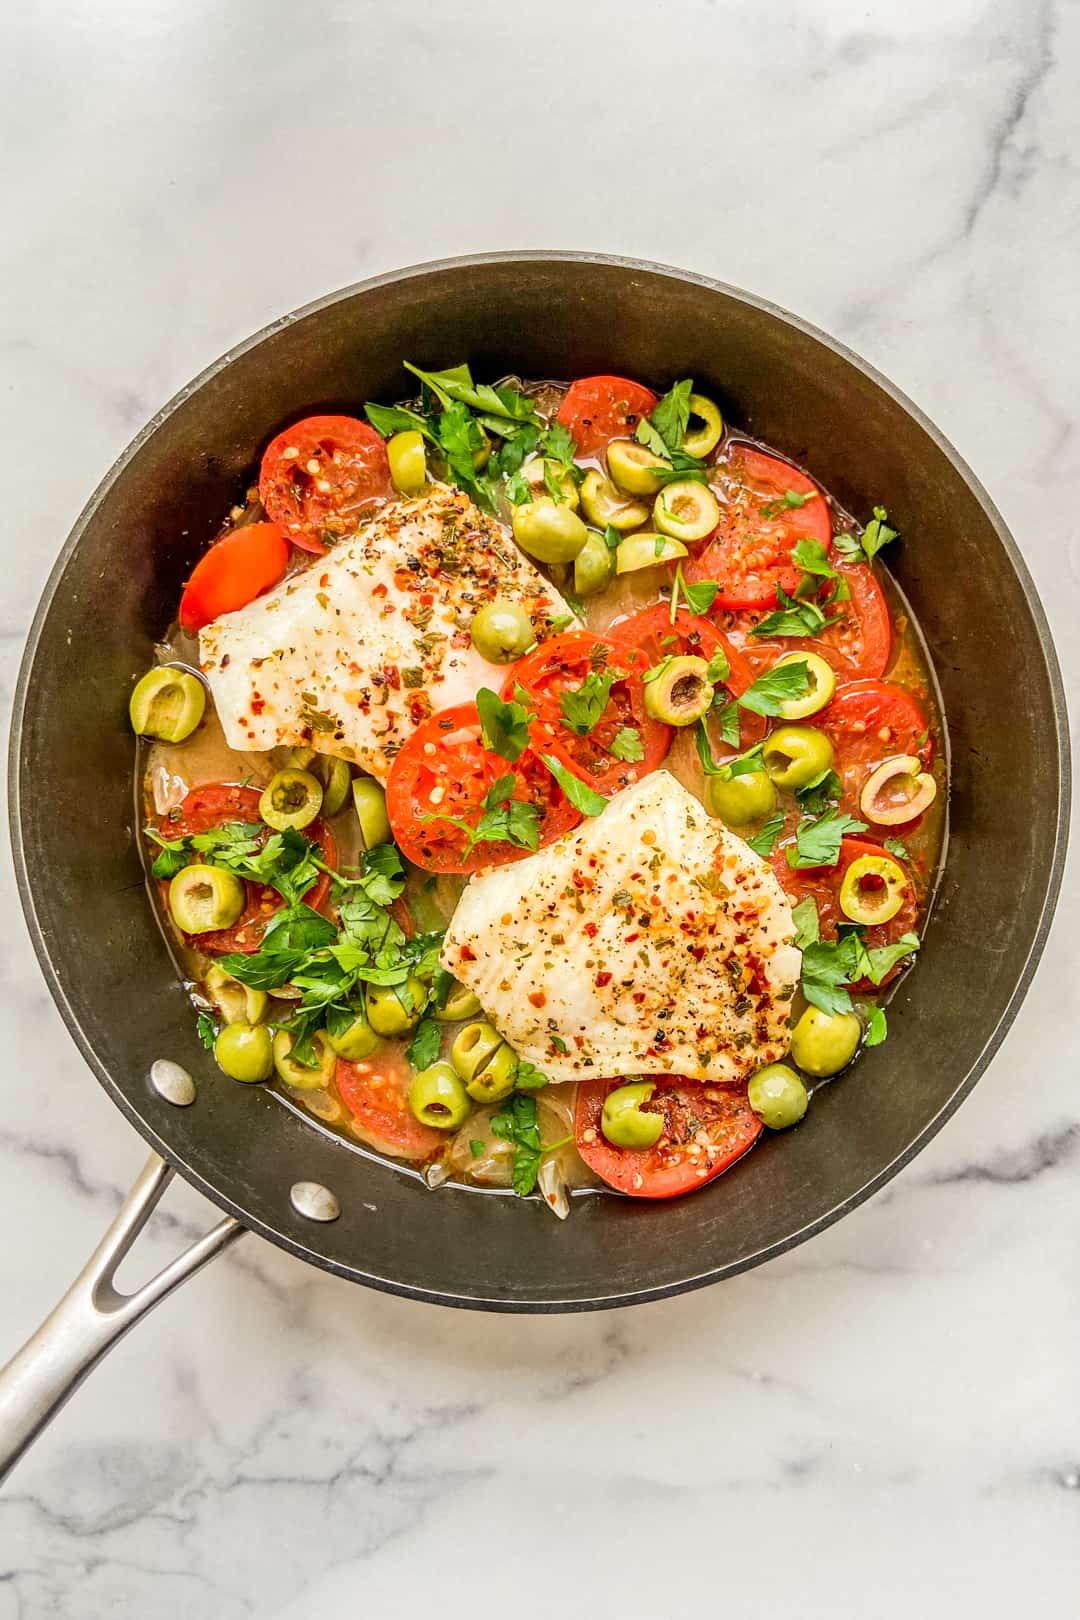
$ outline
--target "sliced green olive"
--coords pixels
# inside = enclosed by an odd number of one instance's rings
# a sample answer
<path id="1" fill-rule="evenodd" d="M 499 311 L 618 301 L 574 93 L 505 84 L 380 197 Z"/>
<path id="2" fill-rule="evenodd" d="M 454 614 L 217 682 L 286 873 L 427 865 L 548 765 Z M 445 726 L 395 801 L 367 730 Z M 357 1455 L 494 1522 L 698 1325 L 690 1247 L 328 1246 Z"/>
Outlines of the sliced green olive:
<path id="1" fill-rule="evenodd" d="M 654 1146 L 664 1131 L 664 1117 L 662 1113 L 646 1111 L 642 1105 L 651 1099 L 656 1089 L 654 1082 L 644 1081 L 620 1086 L 608 1094 L 603 1104 L 601 1116 L 601 1129 L 605 1138 L 615 1146 L 632 1149 L 642 1149 Z"/>
<path id="2" fill-rule="evenodd" d="M 308 771 L 286 768 L 276 773 L 260 796 L 259 813 L 265 823 L 276 830 L 283 831 L 289 828 L 300 829 L 308 825 L 319 815 L 323 802 L 323 789 L 317 778 Z"/>
<path id="3" fill-rule="evenodd" d="M 592 468 L 586 475 L 580 491 L 581 508 L 591 523 L 601 529 L 611 526 L 622 532 L 638 528 L 649 519 L 649 510 L 647 504 L 624 495 L 614 484 L 597 470 Z"/>
<path id="4" fill-rule="evenodd" d="M 615 552 L 607 543 L 603 535 L 595 530 L 589 530 L 585 545 L 574 561 L 574 588 L 577 595 L 583 598 L 596 595 L 608 585 L 615 574 L 616 562 Z"/>
<path id="5" fill-rule="evenodd" d="M 458 1033 L 451 1047 L 451 1061 L 473 1099 L 488 1102 L 500 1100 L 512 1091 L 517 1064 L 517 1056 L 487 1020 L 479 1020 L 468 1025 Z"/>
<path id="6" fill-rule="evenodd" d="M 618 489 L 631 495 L 655 495 L 662 485 L 661 472 L 669 465 L 643 445 L 629 439 L 617 439 L 609 443 L 607 451 L 608 476 Z"/>
<path id="7" fill-rule="evenodd" d="M 899 912 L 907 894 L 908 880 L 901 866 L 888 855 L 862 856 L 852 861 L 845 871 L 839 891 L 840 908 L 851 921 L 869 926 L 887 922 Z"/>
<path id="8" fill-rule="evenodd" d="M 296 746 L 289 749 L 287 756 L 287 763 L 289 767 L 304 770 L 308 769 L 317 758 L 316 752 L 313 748 Z"/>
<path id="9" fill-rule="evenodd" d="M 759 1070 L 749 1081 L 747 1097 L 751 1108 L 768 1129 L 777 1131 L 789 1128 L 799 1122 L 806 1113 L 809 1099 L 806 1087 L 798 1075 L 786 1064 L 776 1063 Z"/>
<path id="10" fill-rule="evenodd" d="M 587 541 L 587 528 L 568 502 L 557 504 L 547 495 L 513 508 L 513 532 L 518 545 L 530 556 L 544 563 L 559 563 L 573 561 Z"/>
<path id="11" fill-rule="evenodd" d="M 195 731 L 204 714 L 206 697 L 202 682 L 194 674 L 163 666 L 151 670 L 139 680 L 131 694 L 129 712 L 132 727 L 137 734 L 172 743 L 182 742 Z"/>
<path id="12" fill-rule="evenodd" d="M 763 771 L 752 771 L 726 780 L 718 776 L 706 777 L 706 802 L 709 813 L 723 821 L 728 827 L 739 828 L 765 820 L 776 808 L 776 791 L 768 775 Z"/>
<path id="13" fill-rule="evenodd" d="M 677 560 L 688 555 L 686 547 L 679 541 L 652 531 L 641 531 L 622 540 L 616 550 L 616 572 L 621 575 Z"/>
<path id="14" fill-rule="evenodd" d="M 708 397 L 698 394 L 691 394 L 689 399 L 690 423 L 699 422 L 699 427 L 689 427 L 683 437 L 681 447 L 686 454 L 700 459 L 708 455 L 715 447 L 723 434 L 723 422 L 719 408 Z"/>
<path id="15" fill-rule="evenodd" d="M 672 482 L 660 491 L 653 506 L 653 520 L 657 529 L 678 540 L 689 542 L 699 541 L 713 532 L 719 521 L 719 508 L 716 498 L 708 486 L 692 481 Z"/>
<path id="16" fill-rule="evenodd" d="M 350 1024 L 336 1034 L 328 1031 L 328 1038 L 335 1053 L 348 1061 L 360 1061 L 370 1056 L 379 1049 L 382 1043 L 380 1037 L 372 1028 L 366 1017 L 361 1013 L 356 1016 Z"/>
<path id="17" fill-rule="evenodd" d="M 423 435 L 418 431 L 406 430 L 395 434 L 387 441 L 386 449 L 391 477 L 395 487 L 401 493 L 408 496 L 418 494 L 426 483 L 426 461 Z"/>
<path id="18" fill-rule="evenodd" d="M 800 1018 L 792 1034 L 791 1055 L 800 1068 L 812 1077 L 823 1078 L 836 1074 L 850 1063 L 858 1048 L 862 1033 L 860 1021 L 854 1013 L 827 1013 L 814 1006 L 809 1006 Z"/>
<path id="19" fill-rule="evenodd" d="M 464 1123 L 471 1110 L 471 1103 L 464 1086 L 451 1064 L 439 1061 L 417 1074 L 411 1084 L 408 1095 L 409 1106 L 415 1118 L 422 1124 L 442 1130 L 454 1130 Z"/>
<path id="20" fill-rule="evenodd" d="M 498 1102 L 513 1091 L 518 1064 L 517 1054 L 504 1042 L 495 1052 L 484 1067 L 467 1085 L 467 1092 L 473 1099 L 482 1103 Z"/>
<path id="21" fill-rule="evenodd" d="M 204 983 L 207 996 L 218 1010 L 226 1024 L 258 1024 L 264 1016 L 268 1000 L 266 992 L 243 984 L 226 971 L 220 964 L 214 963 L 208 971 Z"/>
<path id="22" fill-rule="evenodd" d="M 826 706 L 832 699 L 836 684 L 835 672 L 826 660 L 814 652 L 792 652 L 781 657 L 773 667 L 777 668 L 785 664 L 797 662 L 805 664 L 808 689 L 803 696 L 782 701 L 779 706 L 780 717 L 790 721 L 808 717 Z"/>
<path id="23" fill-rule="evenodd" d="M 294 1044 L 294 1037 L 288 1031 L 278 1030 L 273 1039 L 273 1064 L 280 1079 L 289 1086 L 299 1089 L 325 1089 L 333 1078 L 336 1065 L 337 1057 L 325 1032 L 320 1029 L 313 1037 L 313 1045 L 317 1059 L 315 1066 L 304 1065 L 292 1058 L 291 1054 Z"/>
<path id="24" fill-rule="evenodd" d="M 321 813 L 326 816 L 335 815 L 343 806 L 348 796 L 352 775 L 352 769 L 349 761 L 332 755 L 318 754 L 312 748 L 296 747 L 289 750 L 287 761 L 289 768 L 309 772 L 317 778 L 323 790 Z"/>
<path id="25" fill-rule="evenodd" d="M 880 825 L 903 825 L 924 813 L 936 799 L 938 785 L 932 775 L 922 769 L 922 761 L 915 755 L 901 755 L 890 758 L 877 767 L 866 780 L 860 792 L 860 810 L 867 820 Z"/>
<path id="26" fill-rule="evenodd" d="M 384 789 L 371 777 L 356 777 L 352 783 L 353 802 L 359 825 L 362 843 L 366 851 L 391 840 L 391 831 L 387 813 Z"/>
<path id="27" fill-rule="evenodd" d="M 245 884 L 237 875 L 222 868 L 193 863 L 176 874 L 169 885 L 168 903 L 171 914 L 178 927 L 186 933 L 195 935 L 229 928 L 239 919 L 246 902 Z"/>
<path id="28" fill-rule="evenodd" d="M 762 756 L 766 771 L 775 784 L 786 791 L 795 792 L 804 787 L 831 769 L 834 757 L 832 744 L 824 732 L 808 726 L 789 725 L 775 729 L 766 740 Z"/>
<path id="29" fill-rule="evenodd" d="M 494 663 L 510 663 L 521 657 L 537 640 L 530 617 L 521 604 L 500 596 L 483 605 L 474 616 L 470 631 L 473 644 L 480 656 Z"/>
<path id="30" fill-rule="evenodd" d="M 368 1022 L 377 1035 L 391 1037 L 407 1033 L 418 1023 L 427 997 L 427 987 L 416 976 L 409 976 L 402 995 L 395 987 L 373 986 L 367 990 L 366 1005 Z"/>
<path id="31" fill-rule="evenodd" d="M 246 1083 L 258 1083 L 269 1079 L 274 1069 L 273 1041 L 270 1032 L 265 1026 L 240 1023 L 229 1023 L 221 1030 L 215 1041 L 214 1054 L 218 1065 L 229 1078 Z"/>
<path id="32" fill-rule="evenodd" d="M 456 1022 L 474 1018 L 481 1010 L 481 1005 L 478 997 L 464 986 L 455 982 L 448 994 L 444 1007 L 433 1014 L 439 1022 Z"/>
<path id="33" fill-rule="evenodd" d="M 673 656 L 659 667 L 661 672 L 644 685 L 644 703 L 647 713 L 653 718 L 669 725 L 684 726 L 696 723 L 708 713 L 714 698 L 714 685 L 708 678 L 708 662 L 696 655 Z"/>
<path id="34" fill-rule="evenodd" d="M 569 470 L 550 459 L 536 454 L 525 462 L 520 470 L 533 491 L 534 498 L 550 492 L 548 485 L 549 481 L 555 482 L 564 501 L 576 511 L 579 505 L 578 485 Z M 548 470 L 545 478 L 545 464 Z"/>

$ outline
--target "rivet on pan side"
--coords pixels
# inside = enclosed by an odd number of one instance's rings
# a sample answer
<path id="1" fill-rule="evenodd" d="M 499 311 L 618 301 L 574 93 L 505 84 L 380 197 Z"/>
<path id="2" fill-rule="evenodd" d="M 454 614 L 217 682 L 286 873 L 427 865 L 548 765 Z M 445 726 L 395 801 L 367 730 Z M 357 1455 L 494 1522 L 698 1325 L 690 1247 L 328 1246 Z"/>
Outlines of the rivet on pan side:
<path id="1" fill-rule="evenodd" d="M 337 1219 L 341 1213 L 341 1207 L 338 1199 L 330 1189 L 319 1183 L 308 1181 L 294 1183 L 290 1192 L 290 1200 L 295 1210 L 306 1219 L 323 1222 L 329 1222 Z"/>
<path id="2" fill-rule="evenodd" d="M 179 1064 L 171 1060 L 158 1058 L 152 1065 L 150 1071 L 150 1081 L 156 1092 L 165 1100 L 178 1107 L 190 1106 L 196 1099 L 196 1085 L 190 1073 Z"/>

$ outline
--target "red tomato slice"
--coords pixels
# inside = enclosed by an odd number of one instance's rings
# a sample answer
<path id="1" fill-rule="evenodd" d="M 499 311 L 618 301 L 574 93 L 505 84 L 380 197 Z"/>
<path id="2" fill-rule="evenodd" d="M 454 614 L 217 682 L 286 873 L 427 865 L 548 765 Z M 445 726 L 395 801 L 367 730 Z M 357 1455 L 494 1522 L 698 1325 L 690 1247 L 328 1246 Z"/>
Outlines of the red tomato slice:
<path id="1" fill-rule="evenodd" d="M 510 773 L 517 779 L 512 798 L 533 804 L 541 813 L 540 846 L 548 844 L 578 822 L 581 814 L 572 807 L 542 761 L 528 748 L 514 764 L 484 749 L 477 707 L 470 702 L 437 713 L 419 726 L 394 759 L 387 783 L 387 810 L 396 841 L 404 857 L 426 870 L 463 873 L 520 859 L 530 851 L 505 841 L 484 841 L 467 850 L 467 835 L 448 821 L 428 818 L 449 816 L 475 827 L 483 813 L 482 800 L 498 779 Z"/>
<path id="2" fill-rule="evenodd" d="M 714 580 L 720 585 L 716 607 L 736 610 L 776 604 L 778 584 L 793 595 L 801 576 L 789 556 L 799 538 L 816 538 L 828 549 L 833 535 L 827 502 L 812 480 L 794 466 L 745 444 L 735 442 L 711 471 L 710 483 L 720 503 L 721 519 L 709 543 L 684 566 L 688 581 Z M 788 492 L 811 497 L 803 507 L 788 509 L 779 504 Z"/>
<path id="3" fill-rule="evenodd" d="M 231 821 L 262 826 L 259 811 L 260 790 L 232 784 L 212 783 L 191 789 L 175 814 L 164 818 L 159 829 L 163 837 L 176 838 L 207 832 Z M 189 945 L 209 955 L 236 953 L 251 954 L 258 950 L 268 922 L 284 902 L 276 890 L 248 880 L 245 909 L 231 928 L 197 935 L 183 935 Z M 337 847 L 332 831 L 318 818 L 304 829 L 304 836 L 320 846 L 325 865 L 337 869 Z M 329 895 L 330 878 L 324 873 L 304 897 L 305 903 L 316 909 L 321 908 Z M 167 897 L 168 887 L 164 882 L 161 886 L 163 898 Z M 272 830 L 264 827 L 264 842 Z"/>
<path id="4" fill-rule="evenodd" d="M 179 622 L 184 629 L 196 631 L 224 614 L 243 607 L 277 583 L 284 574 L 289 554 L 288 542 L 274 523 L 262 522 L 244 526 L 218 540 L 199 561 L 186 584 L 180 603 Z"/>
<path id="5" fill-rule="evenodd" d="M 262 459 L 259 482 L 260 497 L 269 518 L 300 548 L 318 554 L 355 529 L 365 510 L 380 504 L 394 493 L 385 445 L 373 428 L 357 419 L 341 416 L 312 416 L 286 429 L 271 442 Z"/>
<path id="6" fill-rule="evenodd" d="M 835 750 L 834 767 L 844 782 L 846 794 L 854 804 L 862 787 L 872 770 L 889 757 L 904 753 L 921 758 L 925 769 L 932 763 L 933 747 L 927 717 L 914 696 L 903 687 L 875 680 L 863 680 L 840 685 L 829 705 L 811 721 L 827 733 Z"/>
<path id="7" fill-rule="evenodd" d="M 771 859 L 773 870 L 794 904 L 810 895 L 817 902 L 822 938 L 836 939 L 838 924 L 849 922 L 839 907 L 839 890 L 845 872 L 852 861 L 862 856 L 881 856 L 881 845 L 860 838 L 846 837 L 842 840 L 838 864 L 833 867 L 819 867 L 795 870 L 788 866 L 783 847 L 777 849 Z M 866 928 L 865 943 L 870 948 L 895 943 L 904 934 L 915 929 L 919 910 L 917 894 L 909 872 L 909 882 L 900 911 L 889 922 Z M 898 967 L 884 982 L 888 983 L 899 971 Z M 872 992 L 875 987 L 867 985 Z"/>
<path id="8" fill-rule="evenodd" d="M 838 622 L 828 626 L 818 637 L 790 637 L 774 640 L 752 637 L 752 629 L 766 616 L 763 610 L 736 613 L 720 611 L 718 622 L 741 649 L 756 678 L 786 653 L 812 650 L 825 658 L 843 680 L 879 677 L 887 667 L 891 654 L 892 636 L 889 612 L 884 594 L 867 565 L 840 566 L 837 571 L 849 582 L 850 600 L 825 609 L 830 618 L 841 616 Z"/>
<path id="9" fill-rule="evenodd" d="M 414 1161 L 426 1160 L 445 1146 L 448 1134 L 426 1126 L 416 1120 L 408 1104 L 408 1092 L 413 1074 L 401 1049 L 385 1048 L 366 1061 L 352 1062 L 339 1059 L 336 1068 L 336 1084 L 342 1101 L 353 1117 L 353 1132 L 374 1149 L 396 1157 Z"/>
<path id="10" fill-rule="evenodd" d="M 610 1144 L 601 1132 L 601 1109 L 608 1093 L 625 1082 L 618 1080 L 597 1080 L 579 1084 L 575 1113 L 575 1140 L 581 1157 L 608 1185 L 637 1198 L 667 1198 L 694 1190 L 721 1173 L 750 1148 L 762 1132 L 762 1124 L 749 1107 L 745 1087 L 704 1084 L 675 1078 L 658 1080 L 656 1090 L 644 1109 L 664 1114 L 664 1133 L 651 1149 L 623 1149 Z"/>
<path id="11" fill-rule="evenodd" d="M 750 664 L 732 640 L 708 620 L 694 615 L 684 607 L 677 608 L 675 624 L 671 624 L 669 604 L 661 603 L 638 613 L 614 626 L 611 633 L 621 657 L 631 668 L 639 685 L 644 672 L 667 656 L 698 656 L 710 661 L 720 648 L 727 656 L 730 672 L 724 684 L 732 697 L 737 697 L 751 685 L 754 677 Z M 764 718 L 748 710 L 740 712 L 740 749 L 749 748 L 766 734 L 768 723 Z"/>
<path id="12" fill-rule="evenodd" d="M 671 729 L 651 718 L 645 710 L 639 679 L 617 679 L 611 687 L 606 710 L 588 736 L 580 736 L 568 726 L 560 704 L 562 695 L 577 692 L 590 674 L 621 667 L 621 650 L 614 640 L 584 631 L 570 631 L 544 642 L 509 671 L 501 696 L 508 701 L 518 684 L 528 692 L 538 713 L 531 729 L 535 751 L 551 753 L 596 791 L 608 796 L 656 769 L 670 747 Z M 639 731 L 644 757 L 639 761 L 622 761 L 610 751 L 615 736 L 626 727 Z"/>
<path id="13" fill-rule="evenodd" d="M 612 376 L 594 376 L 573 381 L 562 402 L 556 418 L 573 433 L 579 457 L 598 457 L 614 438 L 633 438 L 639 422 L 651 414 L 657 403 L 657 396 L 641 385 L 624 378 Z"/>

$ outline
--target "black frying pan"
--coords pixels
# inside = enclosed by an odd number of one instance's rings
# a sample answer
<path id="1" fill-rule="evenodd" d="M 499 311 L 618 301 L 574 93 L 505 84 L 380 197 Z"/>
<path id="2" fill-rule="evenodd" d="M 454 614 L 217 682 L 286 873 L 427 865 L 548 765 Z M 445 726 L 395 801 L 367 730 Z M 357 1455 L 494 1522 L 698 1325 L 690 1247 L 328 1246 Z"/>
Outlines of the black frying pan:
<path id="1" fill-rule="evenodd" d="M 0 1382 L 0 1419 L 15 1454 L 116 1334 L 244 1227 L 343 1277 L 429 1301 L 492 1310 L 559 1311 L 629 1304 L 699 1286 L 758 1263 L 818 1231 L 874 1192 L 924 1145 L 973 1086 L 1015 1015 L 1045 940 L 1065 854 L 1069 751 L 1061 682 L 1044 616 L 1019 552 L 985 493 L 944 439 L 894 388 L 839 345 L 770 305 L 697 276 L 600 256 L 535 253 L 484 256 L 414 268 L 361 283 L 286 318 L 219 360 L 154 419 L 95 492 L 57 563 L 32 627 L 17 691 L 10 760 L 12 834 L 20 893 L 43 972 L 71 1032 L 98 1078 L 157 1154 L 234 1218 L 129 1305 L 111 1292 L 111 1266 L 156 1199 L 168 1170 L 152 1160 L 123 1221 L 76 1289 Z M 764 1142 L 744 1162 L 694 1196 L 665 1206 L 586 1194 L 562 1225 L 539 1203 L 493 1192 L 429 1191 L 420 1180 L 322 1132 L 266 1090 L 224 1082 L 195 1037 L 193 1019 L 145 894 L 135 836 L 128 692 L 170 619 L 183 578 L 252 474 L 266 441 L 292 418 L 402 395 L 402 357 L 436 368 L 467 359 L 479 376 L 566 377 L 609 370 L 662 386 L 690 374 L 734 422 L 803 462 L 856 514 L 883 500 L 907 540 L 889 558 L 925 632 L 942 688 L 952 753 L 951 839 L 945 875 L 919 964 L 891 1005 L 889 1043 L 864 1055 L 853 1078 L 823 1090 L 797 1134 Z M 196 1080 L 195 1102 L 178 1108 L 149 1083 L 158 1058 L 177 1060 Z"/>

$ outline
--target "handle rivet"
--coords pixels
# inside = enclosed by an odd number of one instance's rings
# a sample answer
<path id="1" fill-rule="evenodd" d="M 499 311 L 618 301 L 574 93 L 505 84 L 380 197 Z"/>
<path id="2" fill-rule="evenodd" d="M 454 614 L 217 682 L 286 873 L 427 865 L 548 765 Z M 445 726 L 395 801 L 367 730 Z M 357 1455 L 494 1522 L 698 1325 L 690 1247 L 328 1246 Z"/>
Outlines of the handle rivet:
<path id="1" fill-rule="evenodd" d="M 152 1065 L 150 1071 L 150 1081 L 156 1092 L 165 1100 L 178 1107 L 190 1106 L 196 1099 L 196 1086 L 191 1074 L 175 1061 L 159 1058 Z"/>
<path id="2" fill-rule="evenodd" d="M 300 1181 L 293 1185 L 290 1192 L 290 1200 L 295 1210 L 306 1219 L 322 1222 L 329 1222 L 337 1219 L 341 1213 L 341 1207 L 338 1199 L 330 1189 L 320 1183 L 308 1181 Z"/>

